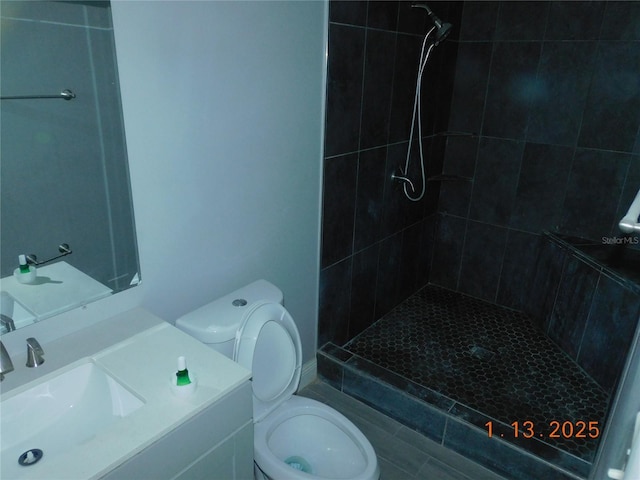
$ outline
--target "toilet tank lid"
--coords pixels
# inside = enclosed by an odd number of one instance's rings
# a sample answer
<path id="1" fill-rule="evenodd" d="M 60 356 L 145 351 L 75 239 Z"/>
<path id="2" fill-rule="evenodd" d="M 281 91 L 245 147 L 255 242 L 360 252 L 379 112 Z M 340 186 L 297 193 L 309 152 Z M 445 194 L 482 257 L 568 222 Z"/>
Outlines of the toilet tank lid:
<path id="1" fill-rule="evenodd" d="M 193 311 L 177 319 L 175 326 L 204 343 L 211 344 L 222 343 L 234 339 L 244 315 L 250 306 L 261 300 L 283 304 L 283 293 L 278 287 L 265 280 L 257 280 Z"/>
<path id="2" fill-rule="evenodd" d="M 238 321 L 234 317 L 230 309 L 226 309 L 229 314 L 224 316 L 224 308 L 212 302 L 197 309 L 179 318 L 176 322 L 176 327 L 184 331 L 201 342 L 208 344 L 224 343 L 234 338 L 238 325 Z"/>

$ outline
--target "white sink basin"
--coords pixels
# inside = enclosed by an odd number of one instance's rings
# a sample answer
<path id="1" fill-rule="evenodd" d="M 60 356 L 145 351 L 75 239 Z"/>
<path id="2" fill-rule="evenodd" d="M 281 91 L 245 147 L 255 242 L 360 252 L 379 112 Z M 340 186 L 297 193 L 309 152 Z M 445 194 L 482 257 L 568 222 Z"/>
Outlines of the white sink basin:
<path id="1" fill-rule="evenodd" d="M 88 360 L 81 364 L 43 381 L 32 387 L 14 394 L 8 393 L 6 398 L 0 403 L 0 430 L 2 434 L 0 446 L 1 478 L 13 478 L 25 475 L 30 467 L 21 466 L 18 462 L 19 457 L 25 452 L 32 449 L 40 449 L 43 453 L 41 464 L 46 462 L 47 458 L 54 458 L 59 452 L 67 452 L 72 448 L 89 440 L 99 433 L 144 405 L 142 401 L 92 361 Z"/>

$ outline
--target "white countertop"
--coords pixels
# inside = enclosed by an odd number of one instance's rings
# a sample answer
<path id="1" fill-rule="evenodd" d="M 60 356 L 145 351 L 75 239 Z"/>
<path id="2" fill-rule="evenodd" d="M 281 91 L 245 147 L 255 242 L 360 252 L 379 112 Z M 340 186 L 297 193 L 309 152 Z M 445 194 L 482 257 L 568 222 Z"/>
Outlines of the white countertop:
<path id="1" fill-rule="evenodd" d="M 79 306 L 111 295 L 112 290 L 64 261 L 59 262 L 37 268 L 37 276 L 35 282 L 31 284 L 23 284 L 19 282 L 12 276 L 3 277 L 0 281 L 0 289 L 7 292 L 34 314 L 37 320 L 41 320 Z"/>
<path id="2" fill-rule="evenodd" d="M 145 402 L 144 406 L 114 423 L 90 440 L 62 454 L 51 457 L 44 456 L 42 460 L 24 470 L 24 477 L 13 477 L 45 480 L 98 478 L 133 456 L 176 427 L 240 386 L 250 378 L 250 372 L 224 356 L 144 310 L 137 309 L 118 316 L 114 321 L 108 320 L 43 346 L 46 362 L 36 369 L 16 368 L 16 372 L 9 373 L 3 384 L 13 376 L 12 386 L 4 385 L 1 401 L 30 388 L 36 384 L 91 359 Z M 193 395 L 182 398 L 171 393 L 169 378 L 176 370 L 176 358 L 181 355 L 186 357 L 189 370 L 197 375 L 198 385 Z M 82 356 L 60 367 L 55 359 L 57 355 L 67 359 L 74 356 L 68 349 L 84 352 L 110 340 L 106 337 L 124 336 L 130 325 L 142 331 L 92 354 Z M 29 381 L 28 375 L 41 377 Z M 3 470 L 2 479 L 10 479 Z"/>

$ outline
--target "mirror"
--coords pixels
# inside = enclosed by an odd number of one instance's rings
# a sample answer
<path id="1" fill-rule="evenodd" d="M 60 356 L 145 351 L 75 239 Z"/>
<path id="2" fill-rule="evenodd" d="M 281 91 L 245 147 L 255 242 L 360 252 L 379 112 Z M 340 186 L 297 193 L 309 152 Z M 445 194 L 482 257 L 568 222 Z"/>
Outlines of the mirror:
<path id="1" fill-rule="evenodd" d="M 0 125 L 1 266 L 2 314 L 19 316 L 22 308 L 31 313 L 36 321 L 139 284 L 139 269 L 110 5 L 104 1 L 27 1 L 3 2 L 0 14 L 0 84 L 2 121 Z M 14 274 L 20 254 L 35 254 L 39 263 L 61 254 L 57 246 L 67 243 L 73 253 L 37 266 L 37 277 L 30 285 L 17 282 Z M 29 321 L 15 323 L 16 328 Z M 7 328 L 3 317 L 3 333 Z"/>

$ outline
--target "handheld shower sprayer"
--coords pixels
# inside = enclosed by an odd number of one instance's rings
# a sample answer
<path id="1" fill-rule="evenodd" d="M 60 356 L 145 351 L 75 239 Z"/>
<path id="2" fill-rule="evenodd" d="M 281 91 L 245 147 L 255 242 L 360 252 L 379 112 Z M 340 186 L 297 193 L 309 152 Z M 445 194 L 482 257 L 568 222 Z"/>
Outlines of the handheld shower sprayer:
<path id="1" fill-rule="evenodd" d="M 442 22 L 425 3 L 412 3 L 411 8 L 421 8 L 427 11 L 429 17 L 434 25 L 428 31 L 424 37 L 421 50 L 416 83 L 416 87 L 410 132 L 409 136 L 406 160 L 404 169 L 400 168 L 401 175 L 392 174 L 392 181 L 402 184 L 406 198 L 414 202 L 418 202 L 423 198 L 426 191 L 427 182 L 424 155 L 422 141 L 423 137 L 422 132 L 421 115 L 421 94 L 422 78 L 430 53 L 440 42 L 444 41 L 449 34 L 452 28 L 452 24 Z M 421 188 L 420 192 L 417 191 L 413 183 L 409 177 L 409 167 L 411 160 L 411 152 L 413 144 L 414 129 L 417 122 L 417 134 L 420 160 Z M 435 31 L 435 38 L 431 39 L 431 35 Z"/>
<path id="2" fill-rule="evenodd" d="M 436 27 L 435 40 L 434 45 L 438 46 L 438 44 L 446 39 L 450 32 L 452 27 L 451 23 L 442 22 L 442 20 L 434 14 L 434 12 L 424 3 L 412 3 L 411 6 L 413 8 L 421 8 L 427 11 L 428 16 Z"/>

